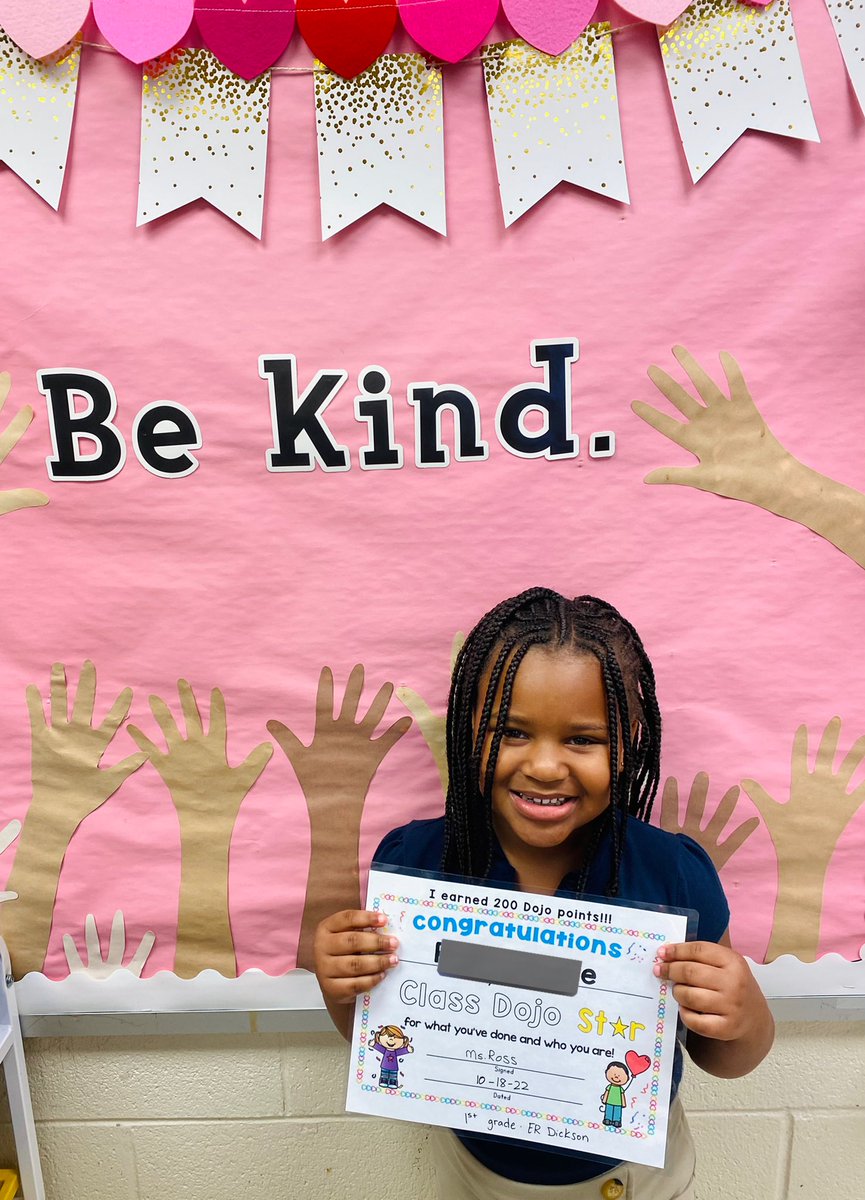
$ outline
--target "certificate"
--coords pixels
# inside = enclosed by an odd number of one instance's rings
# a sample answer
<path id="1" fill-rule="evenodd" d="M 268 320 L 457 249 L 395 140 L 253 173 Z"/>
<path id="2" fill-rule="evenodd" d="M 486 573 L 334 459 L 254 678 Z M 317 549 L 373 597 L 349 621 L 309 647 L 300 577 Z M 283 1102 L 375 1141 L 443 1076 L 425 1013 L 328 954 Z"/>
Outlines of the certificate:
<path id="1" fill-rule="evenodd" d="M 387 914 L 387 931 L 400 939 L 399 962 L 376 989 L 360 998 L 355 1011 L 347 1110 L 449 1127 L 468 1134 L 500 1135 L 555 1149 L 573 1150 L 656 1166 L 664 1164 L 678 1010 L 669 983 L 654 976 L 652 967 L 660 946 L 687 938 L 687 912 L 624 904 L 609 899 L 553 897 L 374 867 L 370 873 L 367 908 Z"/>

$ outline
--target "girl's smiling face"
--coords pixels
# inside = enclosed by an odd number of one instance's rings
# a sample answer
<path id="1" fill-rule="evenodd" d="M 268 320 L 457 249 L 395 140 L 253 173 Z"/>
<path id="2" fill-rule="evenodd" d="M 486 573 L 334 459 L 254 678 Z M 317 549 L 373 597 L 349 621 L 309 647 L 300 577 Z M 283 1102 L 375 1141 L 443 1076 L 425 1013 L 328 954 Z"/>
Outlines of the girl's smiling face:
<path id="1" fill-rule="evenodd" d="M 554 889 L 564 873 L 580 864 L 586 839 L 586 826 L 606 810 L 610 802 L 609 734 L 606 697 L 599 660 L 567 649 L 534 647 L 526 653 L 515 678 L 508 715 L 493 778 L 491 802 L 493 826 L 508 859 L 516 869 L 522 885 L 526 886 L 526 875 Z M 498 716 L 499 695 L 493 705 L 481 777 Z"/>

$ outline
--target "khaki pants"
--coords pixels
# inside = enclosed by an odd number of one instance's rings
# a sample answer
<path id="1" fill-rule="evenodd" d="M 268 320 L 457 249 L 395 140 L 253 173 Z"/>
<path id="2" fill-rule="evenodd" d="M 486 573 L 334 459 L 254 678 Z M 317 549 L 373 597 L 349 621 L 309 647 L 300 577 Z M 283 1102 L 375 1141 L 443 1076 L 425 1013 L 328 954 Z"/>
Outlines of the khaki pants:
<path id="1" fill-rule="evenodd" d="M 677 1097 L 671 1105 L 666 1160 L 664 1169 L 624 1163 L 592 1179 L 566 1186 L 542 1186 L 512 1181 L 493 1173 L 474 1158 L 448 1129 L 433 1128 L 432 1146 L 439 1200 L 694 1200 L 694 1177 L 695 1157 L 694 1146 L 681 1102 Z"/>

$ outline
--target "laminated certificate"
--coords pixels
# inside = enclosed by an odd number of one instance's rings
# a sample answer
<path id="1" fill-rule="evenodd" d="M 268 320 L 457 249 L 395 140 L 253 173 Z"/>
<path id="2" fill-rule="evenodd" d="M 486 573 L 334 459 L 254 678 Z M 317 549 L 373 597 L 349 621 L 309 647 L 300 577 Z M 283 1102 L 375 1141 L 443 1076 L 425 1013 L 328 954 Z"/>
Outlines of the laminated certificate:
<path id="1" fill-rule="evenodd" d="M 399 938 L 399 963 L 373 991 L 361 997 L 356 1005 L 347 1110 L 449 1127 L 473 1135 L 501 1135 L 545 1146 L 661 1167 L 664 1161 L 678 1013 L 670 984 L 652 974 L 654 961 L 661 945 L 686 940 L 689 913 L 620 903 L 609 899 L 552 897 L 374 867 L 370 874 L 367 907 L 388 915 L 386 931 Z"/>

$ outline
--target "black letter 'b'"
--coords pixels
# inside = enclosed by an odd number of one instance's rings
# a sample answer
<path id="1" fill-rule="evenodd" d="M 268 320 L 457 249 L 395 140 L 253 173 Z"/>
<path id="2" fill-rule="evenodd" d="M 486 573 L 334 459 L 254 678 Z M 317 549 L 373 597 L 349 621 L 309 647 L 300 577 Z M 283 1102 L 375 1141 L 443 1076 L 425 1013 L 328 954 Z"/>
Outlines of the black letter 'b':
<path id="1" fill-rule="evenodd" d="M 119 472 L 125 463 L 126 449 L 124 440 L 112 422 L 117 406 L 115 394 L 109 381 L 95 372 L 56 369 L 36 372 L 40 390 L 46 397 L 54 457 L 45 459 L 48 473 L 52 480 L 97 480 L 110 478 Z M 95 451 L 82 452 L 81 439 L 95 442 Z M 75 395 L 86 399 L 86 408 L 77 412 L 74 402 Z"/>

